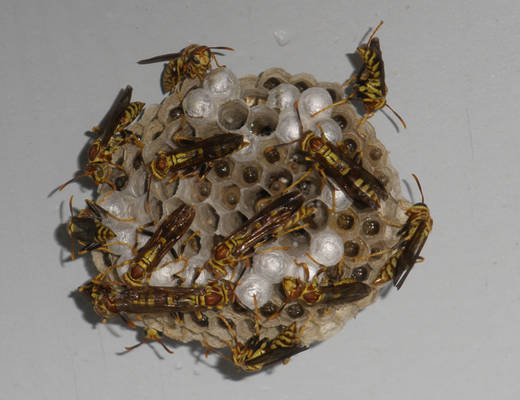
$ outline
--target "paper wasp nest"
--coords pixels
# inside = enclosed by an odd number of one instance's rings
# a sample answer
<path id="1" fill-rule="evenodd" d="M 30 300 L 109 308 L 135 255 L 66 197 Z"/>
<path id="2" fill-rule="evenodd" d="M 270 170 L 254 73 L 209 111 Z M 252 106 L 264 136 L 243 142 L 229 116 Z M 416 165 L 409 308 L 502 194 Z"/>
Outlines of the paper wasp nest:
<path id="1" fill-rule="evenodd" d="M 343 104 L 325 111 L 312 118 L 311 114 L 344 97 L 344 91 L 338 83 L 319 82 L 310 74 L 291 75 L 279 68 L 268 69 L 258 77 L 250 75 L 239 79 L 227 67 L 212 69 L 203 81 L 186 79 L 181 87 L 182 105 L 176 92 L 165 98 L 161 105 L 148 105 L 143 114 L 129 129 L 141 137 L 145 146 L 142 150 L 128 143 L 114 154 L 113 161 L 123 167 L 128 176 L 115 168 L 111 173 L 118 190 L 99 205 L 121 218 L 137 218 L 129 224 L 108 218 L 102 222 L 117 234 L 116 240 L 134 245 L 136 228 L 152 221 L 160 221 L 183 202 L 195 207 L 196 215 L 189 231 L 174 247 L 189 266 L 183 271 L 185 261 L 175 262 L 169 254 L 162 260 L 160 268 L 153 272 L 150 285 L 177 286 L 181 276 L 189 286 L 195 270 L 209 260 L 214 243 L 239 227 L 259 210 L 262 200 L 281 194 L 312 166 L 301 152 L 301 142 L 276 147 L 272 146 L 301 139 L 304 132 L 312 130 L 334 143 L 343 142 L 345 150 L 353 154 L 361 149 L 363 156 L 363 167 L 383 182 L 392 199 L 402 199 L 398 175 L 390 163 L 387 150 L 376 138 L 373 126 L 365 123 L 366 138 L 361 138 L 356 129 L 359 116 L 350 104 Z M 276 319 L 267 320 L 284 302 L 279 285 L 285 275 L 305 278 L 303 264 L 308 266 L 311 279 L 320 266 L 334 266 L 341 262 L 343 275 L 371 284 L 391 253 L 364 259 L 355 258 L 393 247 L 396 229 L 388 226 L 383 219 L 403 224 L 405 218 L 396 201 L 385 201 L 378 212 L 351 207 L 351 200 L 314 170 L 295 187 L 305 195 L 305 204 L 312 203 L 317 211 L 312 217 L 302 222 L 306 225 L 258 248 L 244 273 L 238 268 L 226 278 L 240 279 L 235 291 L 241 304 L 228 305 L 222 310 L 203 311 L 208 320 L 198 321 L 186 313 L 182 321 L 167 313 L 146 315 L 135 324 L 155 328 L 171 338 L 184 342 L 195 340 L 203 341 L 213 347 L 223 347 L 230 338 L 228 329 L 216 315 L 220 314 L 235 324 L 240 342 L 246 342 L 255 332 L 254 295 L 259 307 L 261 336 L 272 338 L 280 332 L 280 328 L 297 320 L 299 327 L 314 313 L 302 336 L 302 343 L 306 345 L 326 339 L 336 332 L 352 317 L 375 300 L 377 291 L 359 301 L 350 303 L 320 304 L 310 307 L 296 301 L 287 304 Z M 213 162 L 211 171 L 201 180 L 197 174 L 171 182 L 153 180 L 150 189 L 150 213 L 145 210 L 148 172 L 146 168 L 160 150 L 167 151 L 177 147 L 172 136 L 205 138 L 224 132 L 241 133 L 249 144 L 238 152 Z M 129 246 L 115 245 L 110 247 L 119 264 L 133 257 Z M 101 271 L 116 260 L 110 255 L 93 251 L 94 262 Z M 113 279 L 123 274 L 128 267 L 124 266 L 113 271 Z M 197 283 L 202 285 L 209 276 L 204 270 Z M 139 238 L 140 245 L 147 240 Z"/>

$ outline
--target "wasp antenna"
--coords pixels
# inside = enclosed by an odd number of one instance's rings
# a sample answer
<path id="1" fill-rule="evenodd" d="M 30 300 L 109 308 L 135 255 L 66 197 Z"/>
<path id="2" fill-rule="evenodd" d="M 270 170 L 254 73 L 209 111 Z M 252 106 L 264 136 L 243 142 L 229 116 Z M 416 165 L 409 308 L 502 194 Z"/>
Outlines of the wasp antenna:
<path id="1" fill-rule="evenodd" d="M 69 200 L 69 206 L 71 217 L 74 216 L 73 212 L 73 208 L 72 204 L 73 200 L 73 196 L 72 194 Z"/>
<path id="2" fill-rule="evenodd" d="M 386 103 L 385 106 L 389 108 L 393 113 L 400 121 L 405 129 L 407 126 L 402 117 L 390 106 Z"/>
<path id="3" fill-rule="evenodd" d="M 422 199 L 422 203 L 424 203 L 424 197 L 421 185 L 418 178 L 415 174 L 412 173 L 412 175 L 414 178 L 415 179 L 420 191 Z"/>
<path id="4" fill-rule="evenodd" d="M 234 51 L 234 49 L 229 47 L 220 46 L 216 46 L 214 47 L 209 47 L 209 49 L 214 49 L 225 50 Z"/>
<path id="5" fill-rule="evenodd" d="M 89 176 L 86 174 L 81 174 L 73 178 L 61 185 L 58 189 L 61 191 L 69 184 L 85 176 Z"/>
<path id="6" fill-rule="evenodd" d="M 314 309 L 310 314 L 308 319 L 305 322 L 300 328 L 296 341 L 296 343 L 300 343 L 303 332 L 306 327 L 314 317 L 316 315 L 317 311 L 317 309 Z"/>
<path id="7" fill-rule="evenodd" d="M 235 331 L 233 329 L 228 322 L 225 317 L 224 317 L 220 314 L 217 315 L 217 316 L 226 326 L 230 335 L 235 342 L 238 343 L 238 338 Z"/>
<path id="8" fill-rule="evenodd" d="M 376 33 L 380 28 L 383 25 L 384 21 L 381 21 L 374 30 L 369 38 L 368 43 L 367 41 L 367 46 L 369 47 L 371 42 L 374 37 Z"/>
<path id="9" fill-rule="evenodd" d="M 280 147 L 281 147 L 293 144 L 299 142 L 300 142 L 304 139 L 299 138 L 301 139 L 296 139 L 292 141 L 284 143 L 280 143 L 266 148 L 265 151 L 269 151 L 275 148 Z"/>
<path id="10" fill-rule="evenodd" d="M 72 222 L 72 217 L 74 217 L 72 204 L 73 198 L 73 196 L 71 196 L 69 200 L 69 207 L 71 216 L 71 220 L 68 225 L 68 228 L 69 236 L 71 236 L 70 250 L 71 256 L 71 260 L 74 261 L 75 259 L 74 245 L 74 241 L 72 239 L 72 228 L 71 230 Z"/>
<path id="11" fill-rule="evenodd" d="M 258 304 L 256 293 L 253 297 L 254 301 L 255 313 L 255 331 L 257 335 L 260 335 L 259 325 L 259 321 Z"/>

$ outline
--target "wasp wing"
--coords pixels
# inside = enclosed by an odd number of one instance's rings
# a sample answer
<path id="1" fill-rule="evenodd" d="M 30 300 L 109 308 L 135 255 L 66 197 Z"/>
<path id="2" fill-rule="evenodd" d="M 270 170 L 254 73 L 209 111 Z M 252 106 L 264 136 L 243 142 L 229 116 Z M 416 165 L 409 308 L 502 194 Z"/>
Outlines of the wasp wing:
<path id="1" fill-rule="evenodd" d="M 130 104 L 132 93 L 132 88 L 129 84 L 125 89 L 121 89 L 108 112 L 102 121 L 100 125 L 100 136 L 102 139 L 100 143 L 101 147 L 105 147 L 114 133 L 124 112 Z"/>
<path id="2" fill-rule="evenodd" d="M 183 52 L 175 52 L 177 53 L 173 53 L 165 54 L 141 60 L 136 63 L 140 64 L 148 64 L 160 62 L 170 61 L 179 57 L 182 53 Z"/>
<path id="3" fill-rule="evenodd" d="M 415 264 L 425 244 L 428 235 L 427 233 L 427 225 L 426 221 L 422 221 L 419 225 L 409 241 L 405 243 L 396 265 L 393 281 L 398 290 L 403 284 L 406 278 Z"/>
<path id="4" fill-rule="evenodd" d="M 263 367 L 275 364 L 279 362 L 282 362 L 297 354 L 306 350 L 310 347 L 306 346 L 301 346 L 297 345 L 292 347 L 279 347 L 272 349 L 267 350 L 266 352 L 259 356 L 252 359 L 246 361 L 245 365 L 253 367 L 255 366 L 259 366 Z"/>

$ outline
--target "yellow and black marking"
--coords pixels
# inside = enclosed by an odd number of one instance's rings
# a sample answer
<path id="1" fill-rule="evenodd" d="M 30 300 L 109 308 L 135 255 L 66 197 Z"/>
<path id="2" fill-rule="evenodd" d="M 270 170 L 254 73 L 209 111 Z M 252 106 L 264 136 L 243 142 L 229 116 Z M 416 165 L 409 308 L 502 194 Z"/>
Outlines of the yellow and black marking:
<path id="1" fill-rule="evenodd" d="M 234 286 L 231 282 L 225 281 L 217 282 L 215 281 L 201 287 L 196 288 L 200 291 L 195 291 L 187 296 L 186 297 L 186 301 L 190 302 L 194 307 L 206 309 L 214 309 L 212 308 L 222 309 L 224 305 L 229 304 L 235 301 Z"/>
<path id="2" fill-rule="evenodd" d="M 361 208 L 366 207 L 376 210 L 381 207 L 381 201 L 388 199 L 388 194 L 383 184 L 372 174 L 362 167 L 360 152 L 352 159 L 341 151 L 338 147 L 324 138 L 317 135 L 311 132 L 306 135 L 302 143 L 302 150 L 308 154 L 308 159 L 314 162 L 315 167 L 324 178 L 328 178 L 338 185 L 343 192 L 354 201 L 355 205 Z"/>
<path id="3" fill-rule="evenodd" d="M 156 158 L 150 162 L 149 166 L 153 176 L 157 179 L 162 180 L 168 175 L 177 173 L 182 170 L 187 170 L 195 168 L 203 168 L 206 164 L 229 155 L 243 148 L 248 144 L 240 134 L 225 133 L 215 135 L 205 139 L 181 138 L 175 138 L 179 148 L 169 152 L 158 152 Z M 175 180 L 175 176 L 169 180 L 171 181 Z"/>
<path id="4" fill-rule="evenodd" d="M 127 175 L 123 167 L 112 162 L 112 156 L 121 146 L 127 143 L 132 143 L 140 147 L 143 147 L 139 137 L 131 132 L 125 130 L 124 128 L 134 121 L 143 109 L 145 103 L 137 102 L 130 103 L 133 88 L 129 85 L 119 92 L 113 104 L 107 113 L 100 126 L 92 129 L 93 132 L 99 132 L 99 136 L 94 140 L 88 151 L 88 161 L 82 173 L 76 176 L 59 187 L 59 190 L 63 190 L 68 184 L 81 178 L 86 176 L 91 177 L 96 185 L 106 183 L 112 188 L 105 196 L 102 201 L 117 189 L 115 184 L 110 179 L 110 175 L 111 169 L 118 169 Z"/>
<path id="5" fill-rule="evenodd" d="M 195 275 L 194 280 L 196 280 L 202 269 L 206 269 L 212 274 L 215 279 L 222 279 L 227 273 L 227 267 L 233 269 L 243 260 L 248 258 L 254 251 L 254 250 L 280 234 L 283 227 L 290 227 L 287 223 L 302 206 L 304 199 L 303 195 L 297 192 L 292 192 L 281 196 L 272 201 L 240 227 L 213 248 L 213 255 Z"/>
<path id="6" fill-rule="evenodd" d="M 233 362 L 238 367 L 248 372 L 256 372 L 267 366 L 281 362 L 286 363 L 287 360 L 294 355 L 308 349 L 308 347 L 300 345 L 301 334 L 305 326 L 304 323 L 300 329 L 299 335 L 296 322 L 285 328 L 273 339 L 264 338 L 260 339 L 258 328 L 256 333 L 252 336 L 244 344 L 239 341 L 235 331 L 224 317 L 218 316 L 227 327 L 232 339 L 227 343 L 231 350 Z"/>
<path id="7" fill-rule="evenodd" d="M 148 241 L 137 251 L 137 255 L 133 260 L 125 263 L 130 265 L 128 270 L 123 276 L 123 280 L 131 286 L 140 286 L 150 279 L 152 273 L 157 267 L 162 259 L 172 248 L 175 244 L 188 230 L 195 216 L 195 211 L 194 207 L 183 204 L 171 213 L 152 235 Z"/>
<path id="8" fill-rule="evenodd" d="M 334 302 L 348 303 L 357 301 L 366 297 L 372 292 L 372 288 L 368 285 L 353 279 L 347 278 L 330 282 L 325 278 L 320 281 L 320 275 L 328 269 L 323 267 L 316 274 L 311 282 L 307 282 L 295 277 L 285 276 L 281 283 L 281 290 L 285 297 L 285 300 L 279 310 L 269 319 L 272 319 L 278 315 L 288 303 L 296 300 L 303 303 L 308 306 L 320 304 L 330 304 Z"/>
<path id="9" fill-rule="evenodd" d="M 87 200 L 87 209 L 81 211 L 76 215 L 73 214 L 72 202 L 73 198 L 71 195 L 69 203 L 71 218 L 67 226 L 69 236 L 83 247 L 78 251 L 78 255 L 82 255 L 90 251 L 98 249 L 105 250 L 102 246 L 106 246 L 108 242 L 116 237 L 116 234 L 109 228 L 102 224 L 101 219 L 103 215 L 107 215 L 106 211 L 98 205 L 93 202 Z M 70 258 L 75 259 L 75 254 L 72 249 Z"/>
<path id="10" fill-rule="evenodd" d="M 121 132 L 129 125 L 140 115 L 144 108 L 145 103 L 141 102 L 131 102 L 124 111 L 122 116 L 121 116 L 118 124 L 115 129 L 115 132 Z"/>
<path id="11" fill-rule="evenodd" d="M 168 61 L 163 71 L 161 78 L 161 86 L 163 93 L 173 92 L 178 87 L 180 97 L 180 85 L 185 79 L 189 78 L 193 79 L 198 78 L 202 81 L 208 71 L 211 70 L 211 61 L 214 61 L 217 66 L 220 66 L 216 60 L 215 53 L 211 51 L 213 49 L 234 51 L 234 49 L 227 47 L 214 47 L 202 46 L 197 44 L 193 44 L 183 48 L 180 52 L 174 53 L 166 54 L 138 61 L 139 64 L 147 64 Z"/>
<path id="12" fill-rule="evenodd" d="M 405 280 L 415 264 L 421 258 L 420 253 L 425 244 L 433 225 L 433 220 L 431 217 L 429 209 L 424 203 L 424 197 L 420 183 L 416 175 L 412 174 L 418 185 L 421 193 L 422 199 L 421 203 L 416 203 L 406 210 L 407 220 L 398 232 L 399 238 L 394 252 L 377 277 L 373 284 L 380 285 L 392 280 L 397 289 L 401 288 Z"/>
<path id="13" fill-rule="evenodd" d="M 384 65 L 379 39 L 374 36 L 379 29 L 383 24 L 382 20 L 371 35 L 367 43 L 358 47 L 357 51 L 363 63 L 363 65 L 357 74 L 349 79 L 343 87 L 349 86 L 353 81 L 353 91 L 347 98 L 332 104 L 316 112 L 313 116 L 325 110 L 347 102 L 354 98 L 361 100 L 365 109 L 365 113 L 359 124 L 358 131 L 361 136 L 364 136 L 362 129 L 364 123 L 374 115 L 375 111 L 379 110 L 386 106 L 393 112 L 406 129 L 406 124 L 396 111 L 391 108 L 387 103 L 387 87 L 385 81 L 385 74 Z"/>

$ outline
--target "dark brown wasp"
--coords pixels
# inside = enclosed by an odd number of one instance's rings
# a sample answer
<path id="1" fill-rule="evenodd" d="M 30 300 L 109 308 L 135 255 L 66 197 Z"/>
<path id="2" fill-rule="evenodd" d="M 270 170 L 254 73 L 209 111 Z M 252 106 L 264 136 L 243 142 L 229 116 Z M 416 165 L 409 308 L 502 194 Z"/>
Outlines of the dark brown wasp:
<path id="1" fill-rule="evenodd" d="M 154 159 L 150 162 L 149 167 L 151 174 L 148 179 L 147 188 L 148 196 L 153 176 L 157 179 L 162 180 L 169 176 L 168 182 L 172 184 L 177 178 L 190 177 L 194 175 L 193 170 L 199 170 L 199 177 L 202 179 L 208 172 L 212 165 L 213 161 L 227 156 L 239 150 L 248 145 L 244 140 L 243 136 L 239 134 L 227 133 L 215 135 L 205 139 L 195 138 L 185 138 L 179 137 L 174 140 L 181 146 L 169 152 L 159 151 Z"/>
<path id="2" fill-rule="evenodd" d="M 105 183 L 112 187 L 112 189 L 105 198 L 111 193 L 117 189 L 115 185 L 109 177 L 112 167 L 121 170 L 126 174 L 122 166 L 112 163 L 112 156 L 116 150 L 120 148 L 123 144 L 131 142 L 141 147 L 143 146 L 138 137 L 125 129 L 125 128 L 136 119 L 144 107 L 144 103 L 138 102 L 130 102 L 132 91 L 132 86 L 128 86 L 121 90 L 100 126 L 92 129 L 95 132 L 99 132 L 98 138 L 94 140 L 88 151 L 88 162 L 84 169 L 83 173 L 68 181 L 59 187 L 59 190 L 63 190 L 68 184 L 85 176 L 90 176 L 96 185 Z"/>
<path id="3" fill-rule="evenodd" d="M 304 196 L 297 192 L 290 192 L 272 201 L 268 204 L 259 212 L 238 229 L 233 232 L 213 248 L 213 257 L 205 263 L 196 274 L 194 279 L 197 278 L 202 269 L 208 270 L 217 280 L 222 278 L 227 275 L 227 267 L 233 269 L 243 260 L 248 258 L 255 249 L 264 244 L 269 240 L 282 234 L 281 227 L 287 227 L 287 223 L 296 212 L 302 207 L 304 200 Z"/>
<path id="4" fill-rule="evenodd" d="M 95 312 L 102 317 L 104 322 L 116 316 L 121 316 L 121 313 L 142 314 L 168 312 L 178 312 L 193 311 L 196 309 L 190 297 L 205 295 L 205 287 L 190 288 L 172 287 L 144 286 L 134 286 L 125 282 L 113 281 L 107 282 L 96 278 L 79 288 L 80 291 L 86 294 L 93 306 Z"/>
<path id="5" fill-rule="evenodd" d="M 138 250 L 135 258 L 121 264 L 110 267 L 104 274 L 105 275 L 110 269 L 124 265 L 130 264 L 128 271 L 123 274 L 123 281 L 132 286 L 142 286 L 144 282 L 149 280 L 153 271 L 157 268 L 160 262 L 163 258 L 172 248 L 175 244 L 188 230 L 195 216 L 195 211 L 194 207 L 183 204 L 175 210 L 160 224 L 147 242 Z"/>
<path id="6" fill-rule="evenodd" d="M 303 139 L 296 140 L 302 142 L 301 148 L 305 155 L 307 161 L 313 162 L 315 169 L 321 174 L 324 183 L 328 177 L 349 197 L 353 200 L 355 205 L 360 208 L 368 207 L 376 211 L 381 205 L 381 200 L 387 200 L 388 194 L 383 184 L 362 166 L 361 153 L 358 153 L 352 158 L 331 142 L 326 139 L 323 135 L 319 136 L 312 132 L 307 132 Z M 311 173 L 312 169 L 309 169 L 305 174 L 292 184 L 293 187 L 306 178 Z M 289 142 L 278 146 L 287 145 L 294 142 Z"/>
<path id="7" fill-rule="evenodd" d="M 104 322 L 116 316 L 120 316 L 130 327 L 134 328 L 133 323 L 125 318 L 122 313 L 138 314 L 193 312 L 198 318 L 202 318 L 201 311 L 215 308 L 220 309 L 225 305 L 235 302 L 234 289 L 235 285 L 227 281 L 213 282 L 203 286 L 186 288 L 182 287 L 134 286 L 124 282 L 113 281 L 109 283 L 95 278 L 78 289 L 84 293 L 92 304 L 95 312 L 102 317 Z M 126 350 L 131 350 L 142 344 L 153 340 L 158 341 L 164 346 L 157 331 L 148 329 L 146 333 L 146 338 L 135 346 L 130 347 Z"/>
<path id="8" fill-rule="evenodd" d="M 69 203 L 71 218 L 67 226 L 69 236 L 83 247 L 77 252 L 80 256 L 92 250 L 98 249 L 105 245 L 111 240 L 115 238 L 116 234 L 109 228 L 102 224 L 101 220 L 106 211 L 91 201 L 87 200 L 88 209 L 80 211 L 77 215 L 74 215 L 72 205 L 73 196 L 71 196 Z M 75 260 L 75 252 L 71 247 L 71 259 Z"/>
<path id="9" fill-rule="evenodd" d="M 193 79 L 198 78 L 202 81 L 208 70 L 211 70 L 211 61 L 213 60 L 217 66 L 220 66 L 217 61 L 213 49 L 220 50 L 226 50 L 233 51 L 234 49 L 227 47 L 214 47 L 202 46 L 197 44 L 193 44 L 186 47 L 179 52 L 175 53 L 166 54 L 138 61 L 139 64 L 147 64 L 159 62 L 169 61 L 165 67 L 161 79 L 161 86 L 163 93 L 171 92 L 178 86 L 180 96 L 180 85 L 185 79 L 189 78 Z"/>
<path id="10" fill-rule="evenodd" d="M 394 247 L 394 251 L 373 283 L 376 285 L 380 285 L 392 280 L 397 289 L 400 289 L 408 275 L 417 261 L 421 259 L 420 254 L 424 245 L 433 226 L 433 221 L 430 214 L 429 209 L 424 203 L 424 197 L 420 183 L 416 175 L 412 174 L 418 185 L 420 190 L 422 199 L 420 203 L 416 203 L 406 210 L 406 214 L 408 218 L 404 225 L 402 225 L 397 233 L 399 237 L 398 243 Z"/>
<path id="11" fill-rule="evenodd" d="M 110 217 L 119 221 L 129 222 L 134 219 L 122 219 L 117 217 L 110 213 L 94 202 L 86 199 L 87 209 L 82 210 L 76 215 L 74 215 L 72 205 L 73 196 L 71 196 L 69 203 L 71 218 L 67 226 L 69 236 L 83 247 L 77 252 L 80 256 L 92 250 L 98 250 L 110 253 L 109 246 L 119 244 L 127 246 L 129 245 L 120 241 L 110 241 L 116 237 L 116 234 L 109 228 L 102 223 L 102 219 Z M 71 259 L 75 260 L 75 252 L 71 248 Z"/>
<path id="12" fill-rule="evenodd" d="M 207 172 L 207 165 L 213 161 L 224 157 L 233 153 L 248 145 L 244 140 L 242 134 L 224 133 L 215 135 L 205 139 L 181 138 L 176 139 L 177 143 L 182 146 L 177 149 L 167 152 L 162 151 L 158 152 L 154 160 L 152 160 L 149 166 L 153 176 L 157 179 L 161 180 L 172 173 L 169 182 L 173 182 L 177 178 L 180 171 L 187 170 L 194 168 L 201 168 L 201 173 Z"/>
<path id="13" fill-rule="evenodd" d="M 322 274 L 328 271 L 329 267 L 323 267 L 319 270 L 311 281 L 309 281 L 309 271 L 307 265 L 303 263 L 297 263 L 305 269 L 305 280 L 290 276 L 285 276 L 281 283 L 281 290 L 285 297 L 285 300 L 279 310 L 268 319 L 272 319 L 279 315 L 280 313 L 287 304 L 295 300 L 302 302 L 307 306 L 311 306 L 319 304 L 346 303 L 354 302 L 362 299 L 366 297 L 372 292 L 372 288 L 366 284 L 350 278 L 338 279 L 329 280 L 326 276 L 321 278 Z"/>
<path id="14" fill-rule="evenodd" d="M 306 325 L 310 321 L 310 317 L 305 324 L 304 323 L 298 331 L 296 321 L 284 329 L 273 339 L 264 338 L 260 339 L 260 333 L 257 325 L 255 334 L 247 340 L 245 344 L 239 341 L 237 335 L 225 318 L 220 315 L 218 316 L 227 327 L 232 339 L 228 344 L 231 350 L 232 355 L 232 359 L 236 366 L 248 372 L 255 372 L 260 370 L 265 367 L 281 362 L 285 364 L 289 361 L 289 358 L 308 349 L 308 346 L 301 345 L 301 336 Z"/>
<path id="15" fill-rule="evenodd" d="M 295 277 L 285 277 L 281 284 L 283 292 L 286 298 L 286 303 L 295 300 L 301 301 L 310 306 L 321 303 L 343 302 L 348 303 L 357 301 L 366 297 L 372 292 L 372 288 L 367 284 L 348 278 L 343 279 L 336 281 L 328 282 L 327 280 L 319 282 L 318 278 L 319 272 L 311 282 L 305 282 Z"/>
<path id="16" fill-rule="evenodd" d="M 394 113 L 406 129 L 406 124 L 399 114 L 388 105 L 386 97 L 388 90 L 385 81 L 384 63 L 378 38 L 373 36 L 383 24 L 382 20 L 372 33 L 367 43 L 358 47 L 357 51 L 363 62 L 363 65 L 358 73 L 347 81 L 343 87 L 347 87 L 353 81 L 353 91 L 347 98 L 328 106 L 314 114 L 313 116 L 327 109 L 347 102 L 351 99 L 355 97 L 362 101 L 365 108 L 365 114 L 361 120 L 357 131 L 362 135 L 362 127 L 365 122 L 374 115 L 375 111 L 379 110 L 386 106 Z"/>
<path id="17" fill-rule="evenodd" d="M 132 322 L 122 315 L 122 313 L 134 313 L 138 314 L 168 311 L 174 311 L 180 306 L 173 294 L 163 289 L 173 289 L 171 288 L 163 288 L 143 286 L 144 287 L 135 287 L 122 282 L 105 282 L 94 279 L 77 289 L 84 293 L 92 304 L 95 312 L 102 317 L 102 322 L 106 323 L 108 319 L 118 316 L 130 327 L 135 329 L 136 327 Z M 174 353 L 161 341 L 161 334 L 156 330 L 152 328 L 145 329 L 146 337 L 136 345 L 124 348 L 129 351 L 145 343 L 155 341 L 159 342 L 168 353 Z"/>
<path id="18" fill-rule="evenodd" d="M 321 126 L 318 122 L 317 125 L 323 134 L 320 136 L 311 131 L 307 132 L 303 138 L 294 141 L 273 146 L 274 147 L 284 146 L 297 142 L 301 142 L 301 149 L 305 155 L 305 159 L 313 163 L 315 168 L 321 175 L 324 183 L 328 177 L 349 197 L 353 200 L 355 205 L 359 208 L 370 208 L 376 211 L 381 205 L 381 200 L 387 200 L 388 194 L 383 184 L 362 166 L 362 161 L 361 152 L 356 153 L 355 157 L 351 157 L 331 142 L 326 139 Z M 292 187 L 305 180 L 312 170 L 310 168 L 305 174 L 292 184 Z M 296 102 L 295 109 L 298 110 L 298 103 Z M 303 126 L 300 124 L 302 131 Z"/>
<path id="19" fill-rule="evenodd" d="M 302 150 L 308 154 L 309 160 L 314 162 L 316 168 L 320 173 L 324 179 L 329 178 L 349 197 L 353 200 L 358 207 L 368 207 L 376 211 L 381 205 L 381 200 L 387 200 L 388 194 L 383 184 L 362 166 L 361 153 L 357 153 L 352 159 L 331 142 L 311 132 L 306 135 L 302 143 Z"/>

